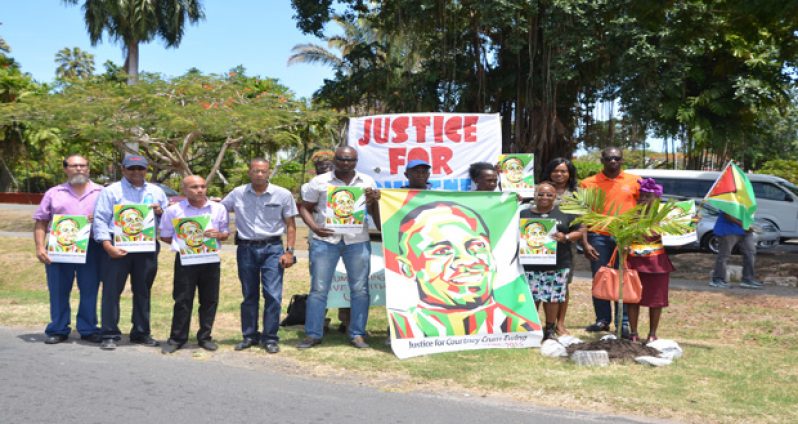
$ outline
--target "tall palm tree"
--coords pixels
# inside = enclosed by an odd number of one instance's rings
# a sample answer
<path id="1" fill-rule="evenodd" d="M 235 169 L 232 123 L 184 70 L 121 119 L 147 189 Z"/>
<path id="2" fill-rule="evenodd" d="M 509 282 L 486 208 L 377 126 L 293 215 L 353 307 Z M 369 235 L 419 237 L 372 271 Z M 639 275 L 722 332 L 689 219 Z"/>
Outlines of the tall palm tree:
<path id="1" fill-rule="evenodd" d="M 133 84 L 138 80 L 139 60 L 139 44 L 149 42 L 158 37 L 162 38 L 168 47 L 177 47 L 182 40 L 186 20 L 193 24 L 205 18 L 201 0 L 84 0 L 82 8 L 85 14 L 84 18 L 92 45 L 101 41 L 103 33 L 107 31 L 110 38 L 121 43 L 126 56 L 124 68 L 128 75 L 128 84 Z M 76 5 L 81 0 L 62 0 L 69 5 Z"/>
<path id="2" fill-rule="evenodd" d="M 95 68 L 94 61 L 94 55 L 82 50 L 78 47 L 68 48 L 66 47 L 57 52 L 55 61 L 58 65 L 56 72 L 56 77 L 63 80 L 74 79 L 85 79 L 92 76 Z"/>

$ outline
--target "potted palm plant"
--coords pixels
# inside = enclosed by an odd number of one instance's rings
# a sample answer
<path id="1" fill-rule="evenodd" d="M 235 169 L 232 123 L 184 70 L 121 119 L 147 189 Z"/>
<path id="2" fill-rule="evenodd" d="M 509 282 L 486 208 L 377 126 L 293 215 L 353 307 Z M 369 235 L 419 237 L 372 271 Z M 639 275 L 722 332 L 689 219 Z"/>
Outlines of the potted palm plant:
<path id="1" fill-rule="evenodd" d="M 679 234 L 690 230 L 690 226 L 682 220 L 676 219 L 677 214 L 671 213 L 677 209 L 676 203 L 672 201 L 662 202 L 658 199 L 648 204 L 640 204 L 623 213 L 619 213 L 619 208 L 613 203 L 606 205 L 606 196 L 603 190 L 597 188 L 581 189 L 564 198 L 560 204 L 560 208 L 563 212 L 580 216 L 574 222 L 583 224 L 591 231 L 598 231 L 610 234 L 616 240 L 620 265 L 619 270 L 619 305 L 616 314 L 623 310 L 623 274 L 626 267 L 626 249 L 634 243 L 643 242 L 648 237 L 658 234 Z M 621 339 L 621 326 L 618 326 L 618 338 Z"/>

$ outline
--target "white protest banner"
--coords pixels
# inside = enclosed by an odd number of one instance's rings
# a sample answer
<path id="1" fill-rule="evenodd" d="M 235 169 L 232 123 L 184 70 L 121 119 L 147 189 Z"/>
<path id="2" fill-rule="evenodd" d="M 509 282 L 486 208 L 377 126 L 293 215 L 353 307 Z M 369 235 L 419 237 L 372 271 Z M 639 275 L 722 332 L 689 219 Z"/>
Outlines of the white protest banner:
<path id="1" fill-rule="evenodd" d="M 477 162 L 495 163 L 502 150 L 500 114 L 440 113 L 410 113 L 406 114 L 392 114 L 350 118 L 348 138 L 348 145 L 359 151 L 357 170 L 374 178 L 380 188 L 399 188 L 408 183 L 403 173 L 410 160 L 424 160 L 431 164 L 431 174 L 429 182 L 434 190 L 470 191 L 471 183 L 467 171 L 471 164 Z"/>
<path id="2" fill-rule="evenodd" d="M 377 242 L 371 242 L 370 272 L 368 280 L 370 302 L 370 306 L 381 306 L 385 305 L 385 276 L 383 252 L 382 244 Z M 350 307 L 350 293 L 348 283 L 348 278 L 345 267 L 342 260 L 339 260 L 335 272 L 329 291 L 327 305 L 328 308 L 346 308 Z"/>

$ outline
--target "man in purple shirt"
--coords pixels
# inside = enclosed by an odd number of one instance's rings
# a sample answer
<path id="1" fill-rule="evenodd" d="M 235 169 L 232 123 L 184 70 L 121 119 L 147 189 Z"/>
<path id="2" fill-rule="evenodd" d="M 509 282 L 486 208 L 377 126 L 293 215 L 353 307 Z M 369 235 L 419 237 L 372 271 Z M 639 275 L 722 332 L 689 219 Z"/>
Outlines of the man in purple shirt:
<path id="1" fill-rule="evenodd" d="M 211 332 L 218 304 L 220 283 L 220 262 L 189 265 L 182 265 L 179 251 L 174 262 L 173 296 L 175 303 L 169 341 L 162 347 L 162 353 L 172 353 L 179 349 L 187 342 L 194 295 L 197 290 L 199 294 L 199 329 L 197 333 L 197 339 L 200 347 L 213 352 L 219 347 L 211 340 Z M 218 243 L 227 239 L 229 235 L 228 223 L 230 218 L 225 207 L 218 203 L 208 200 L 206 182 L 201 176 L 186 176 L 182 182 L 182 191 L 187 198 L 167 208 L 162 218 L 160 226 L 160 237 L 162 241 L 172 244 L 172 248 L 177 252 L 173 240 L 176 232 L 172 220 L 204 215 L 210 217 L 211 222 L 209 227 L 202 236 L 217 239 Z"/>
<path id="2" fill-rule="evenodd" d="M 49 226 L 54 215 L 85 215 L 92 221 L 96 201 L 102 187 L 90 181 L 88 160 L 80 155 L 74 154 L 63 160 L 63 168 L 67 178 L 67 182 L 51 188 L 45 194 L 33 217 L 35 221 L 34 237 L 37 257 L 39 261 L 45 264 L 48 288 L 50 296 L 50 322 L 45 329 L 46 337 L 45 344 L 56 344 L 67 340 L 71 330 L 70 325 L 71 313 L 69 301 L 74 279 L 77 277 L 80 299 L 76 323 L 81 339 L 98 344 L 101 340 L 97 323 L 97 315 L 96 306 L 99 283 L 99 265 L 104 251 L 98 243 L 89 240 L 85 264 L 54 263 L 48 255 L 45 238 L 49 232 Z"/>

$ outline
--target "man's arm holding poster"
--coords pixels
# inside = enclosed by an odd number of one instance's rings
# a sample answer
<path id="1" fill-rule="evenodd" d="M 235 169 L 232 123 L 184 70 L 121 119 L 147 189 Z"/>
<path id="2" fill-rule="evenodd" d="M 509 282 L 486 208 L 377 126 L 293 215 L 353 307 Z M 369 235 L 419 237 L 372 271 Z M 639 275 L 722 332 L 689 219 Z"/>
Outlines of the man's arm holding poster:
<path id="1" fill-rule="evenodd" d="M 303 193 L 303 197 L 299 207 L 299 213 L 302 219 L 311 231 L 322 238 L 334 235 L 333 230 L 318 226 L 315 221 L 313 216 L 313 212 L 317 207 L 319 201 L 326 201 L 326 185 L 324 186 L 324 190 L 320 190 L 313 179 L 308 184 L 307 192 Z"/>

